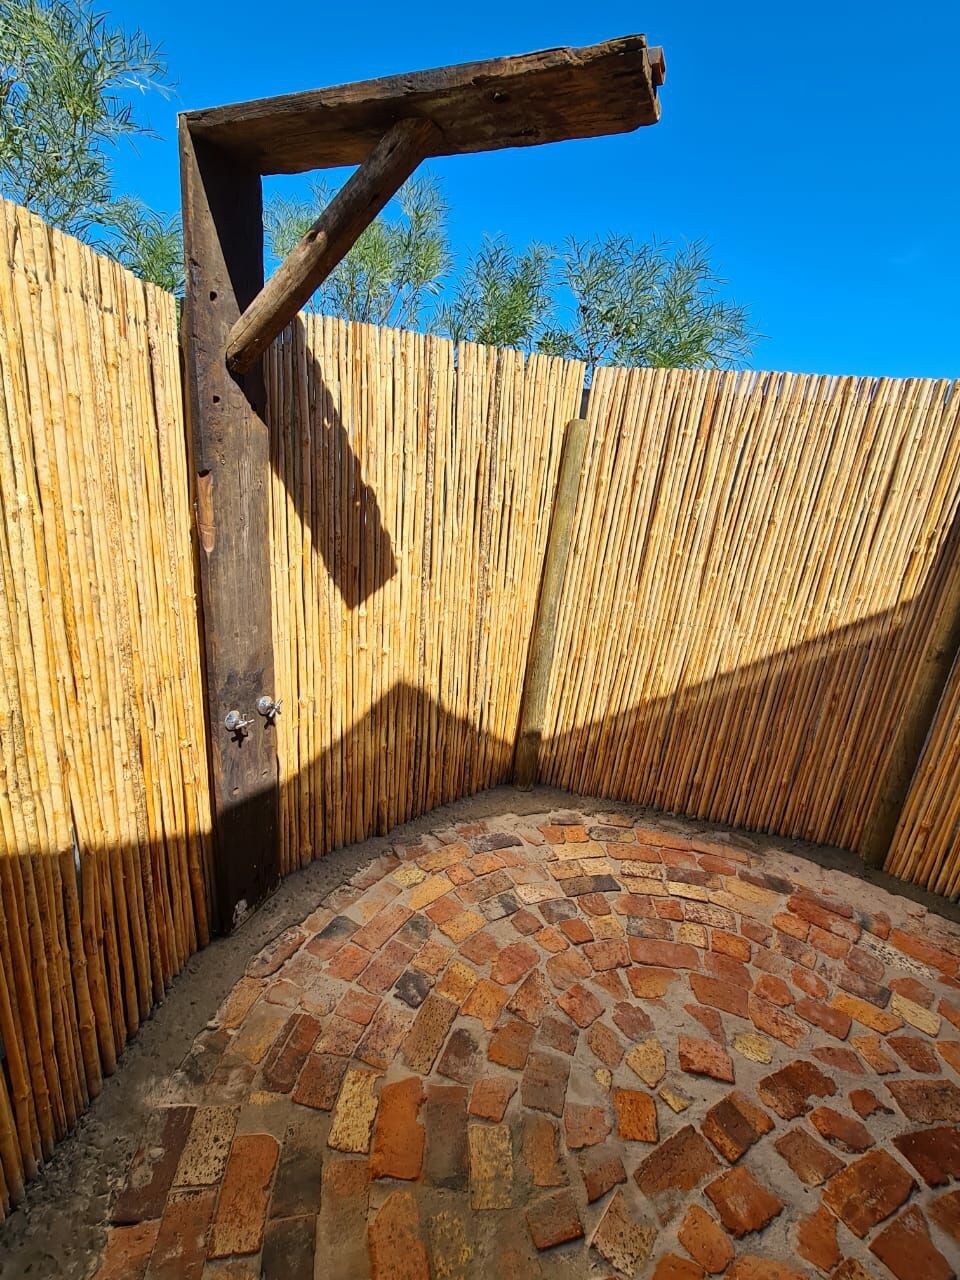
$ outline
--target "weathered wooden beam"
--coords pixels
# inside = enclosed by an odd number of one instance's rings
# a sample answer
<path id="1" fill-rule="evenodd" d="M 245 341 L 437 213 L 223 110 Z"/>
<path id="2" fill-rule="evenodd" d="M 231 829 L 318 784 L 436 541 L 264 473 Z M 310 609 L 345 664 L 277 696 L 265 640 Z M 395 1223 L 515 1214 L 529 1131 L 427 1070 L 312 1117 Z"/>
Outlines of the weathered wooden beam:
<path id="1" fill-rule="evenodd" d="M 392 126 L 311 227 L 231 329 L 226 352 L 228 367 L 237 374 L 247 370 L 298 312 L 396 192 L 441 139 L 440 133 L 429 120 L 411 117 Z"/>
<path id="2" fill-rule="evenodd" d="M 431 119 L 442 132 L 441 155 L 465 153 L 627 132 L 660 119 L 657 89 L 664 79 L 663 51 L 647 47 L 645 35 L 631 35 L 583 48 L 560 48 L 359 82 L 188 113 L 191 134 L 229 149 L 244 165 L 266 175 L 361 163 L 386 130 L 397 121 L 414 115 Z"/>
<path id="3" fill-rule="evenodd" d="M 255 709 L 260 696 L 280 697 L 274 686 L 268 529 L 270 457 L 262 373 L 258 366 L 242 378 L 231 377 L 222 358 L 228 332 L 264 284 L 261 178 L 215 146 L 193 137 L 181 116 L 180 142 L 186 282 L 183 324 L 188 420 L 193 439 L 213 817 L 216 900 L 219 928 L 229 930 L 274 887 L 278 877 L 278 773 L 275 730 Z M 231 710 L 252 721 L 246 732 L 232 733 L 224 723 Z"/>
<path id="4" fill-rule="evenodd" d="M 937 608 L 911 684 L 904 714 L 895 732 L 886 767 L 858 847 L 861 859 L 869 867 L 882 867 L 891 848 L 901 815 L 952 668 L 960 653 L 960 538 L 956 522 L 944 545 L 942 555 L 946 560 L 943 584 Z"/>
<path id="5" fill-rule="evenodd" d="M 539 751 L 543 733 L 549 684 L 555 649 L 557 619 L 589 429 L 584 419 L 573 419 L 567 425 L 563 441 L 559 472 L 551 514 L 540 590 L 524 679 L 514 769 L 514 784 L 525 789 L 537 782 Z"/>

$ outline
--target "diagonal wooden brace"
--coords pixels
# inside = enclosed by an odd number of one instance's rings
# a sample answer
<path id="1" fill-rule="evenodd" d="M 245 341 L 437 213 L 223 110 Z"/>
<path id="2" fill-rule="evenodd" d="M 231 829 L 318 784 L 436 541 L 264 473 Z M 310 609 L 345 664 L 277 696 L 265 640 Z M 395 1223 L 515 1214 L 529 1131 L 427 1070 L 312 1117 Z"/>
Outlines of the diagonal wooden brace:
<path id="1" fill-rule="evenodd" d="M 244 373 L 259 357 L 339 263 L 359 237 L 418 166 L 420 162 L 435 151 L 441 139 L 440 131 L 426 118 L 406 118 L 391 127 L 258 294 L 231 329 L 226 350 L 227 365 L 233 373 Z"/>

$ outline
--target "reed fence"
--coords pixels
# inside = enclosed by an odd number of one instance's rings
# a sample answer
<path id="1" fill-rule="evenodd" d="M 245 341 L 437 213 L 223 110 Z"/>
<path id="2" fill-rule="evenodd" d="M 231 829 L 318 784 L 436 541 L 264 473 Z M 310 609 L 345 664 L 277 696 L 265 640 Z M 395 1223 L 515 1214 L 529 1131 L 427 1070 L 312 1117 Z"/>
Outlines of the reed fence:
<path id="1" fill-rule="evenodd" d="M 918 884 L 952 899 L 960 898 L 960 662 L 959 658 L 954 664 L 901 815 L 885 870 L 906 881 Z"/>
<path id="2" fill-rule="evenodd" d="M 7 1207 L 112 1071 L 122 1049 L 191 953 L 207 941 L 209 812 L 190 517 L 174 301 L 19 208 L 0 205 L 0 634 L 0 768 L 0 1033 L 5 1057 L 0 1079 L 0 1196 Z"/>
<path id="3" fill-rule="evenodd" d="M 213 874 L 190 486 L 173 300 L 13 206 L 0 205 L 0 769 L 0 1201 L 6 1209 L 78 1116 L 187 957 L 208 940 Z M 874 802 L 896 727 L 908 710 L 911 677 L 943 603 L 960 533 L 960 392 L 950 383 L 741 373 L 600 369 L 589 394 L 587 440 L 557 611 L 537 767 L 543 782 L 856 850 Z M 566 424 L 580 410 L 583 365 L 306 316 L 289 328 L 267 354 L 273 610 L 283 872 L 456 798 L 509 779 Z M 886 863 L 889 871 L 952 896 L 960 895 L 960 670 L 952 671 Z"/>
<path id="4" fill-rule="evenodd" d="M 592 433 L 578 501 L 559 623 L 540 766 L 543 780 L 578 791 L 609 795 L 695 816 L 856 849 L 880 779 L 893 730 L 905 712 L 911 677 L 941 597 L 960 492 L 960 393 L 948 382 L 698 371 L 600 369 L 587 409 Z"/>
<path id="5" fill-rule="evenodd" d="M 441 339 L 306 316 L 285 332 L 268 355 L 268 414 L 273 434 L 272 568 L 276 679 L 285 700 L 279 723 L 283 871 L 454 799 L 510 779 L 529 632 L 533 621 L 564 426 L 579 406 L 584 370 L 580 364 L 465 344 L 458 351 Z"/>

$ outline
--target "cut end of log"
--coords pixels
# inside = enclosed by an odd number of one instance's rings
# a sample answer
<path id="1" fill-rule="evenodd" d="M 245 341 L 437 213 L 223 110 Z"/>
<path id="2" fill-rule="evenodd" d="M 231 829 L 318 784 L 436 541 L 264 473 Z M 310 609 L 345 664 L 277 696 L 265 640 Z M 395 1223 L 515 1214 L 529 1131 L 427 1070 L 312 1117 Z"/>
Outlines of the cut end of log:
<path id="1" fill-rule="evenodd" d="M 655 46 L 647 49 L 647 59 L 650 70 L 652 82 L 655 88 L 661 87 L 665 81 L 665 61 L 663 47 Z"/>

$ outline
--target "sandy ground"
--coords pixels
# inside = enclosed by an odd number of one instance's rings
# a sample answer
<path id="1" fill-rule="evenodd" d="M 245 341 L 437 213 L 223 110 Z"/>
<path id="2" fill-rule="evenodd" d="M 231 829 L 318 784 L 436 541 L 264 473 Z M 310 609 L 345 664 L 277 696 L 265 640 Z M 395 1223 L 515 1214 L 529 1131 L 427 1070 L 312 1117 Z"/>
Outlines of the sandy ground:
<path id="1" fill-rule="evenodd" d="M 302 920 L 335 888 L 401 836 L 504 813 L 533 814 L 573 806 L 585 813 L 617 809 L 637 817 L 646 812 L 638 807 L 580 797 L 543 787 L 527 793 L 503 786 L 430 813 L 386 835 L 335 852 L 285 880 L 274 896 L 231 937 L 219 940 L 191 959 L 163 1002 L 127 1049 L 120 1067 L 70 1137 L 62 1143 L 41 1177 L 0 1231 L 0 1277 L 45 1277 L 82 1278 L 92 1274 L 105 1236 L 105 1223 L 112 1196 L 122 1181 L 151 1108 L 152 1095 L 175 1069 L 245 969 L 248 959 L 285 928 Z M 756 835 L 752 840 L 760 853 L 767 843 L 828 869 L 864 878 L 917 904 L 909 914 L 921 917 L 925 910 L 960 922 L 958 907 L 878 872 L 864 872 L 858 860 L 847 852 Z M 720 830 L 703 823 L 702 830 Z"/>

